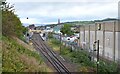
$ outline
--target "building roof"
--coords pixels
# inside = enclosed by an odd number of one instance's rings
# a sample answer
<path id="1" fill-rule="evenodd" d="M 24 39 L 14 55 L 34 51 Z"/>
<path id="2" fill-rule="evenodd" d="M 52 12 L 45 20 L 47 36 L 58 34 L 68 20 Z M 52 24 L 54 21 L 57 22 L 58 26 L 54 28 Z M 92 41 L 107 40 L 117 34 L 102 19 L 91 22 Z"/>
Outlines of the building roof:
<path id="1" fill-rule="evenodd" d="M 31 29 L 35 28 L 35 25 L 33 23 L 31 26 L 30 24 L 28 28 Z"/>

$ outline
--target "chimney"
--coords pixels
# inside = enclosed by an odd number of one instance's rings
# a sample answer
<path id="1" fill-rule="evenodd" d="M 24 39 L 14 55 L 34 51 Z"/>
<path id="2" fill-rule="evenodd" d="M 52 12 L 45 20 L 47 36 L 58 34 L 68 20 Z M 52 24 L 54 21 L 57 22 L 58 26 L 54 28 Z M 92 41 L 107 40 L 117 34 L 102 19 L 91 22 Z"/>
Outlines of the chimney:
<path id="1" fill-rule="evenodd" d="M 58 24 L 60 24 L 60 19 L 58 19 Z"/>

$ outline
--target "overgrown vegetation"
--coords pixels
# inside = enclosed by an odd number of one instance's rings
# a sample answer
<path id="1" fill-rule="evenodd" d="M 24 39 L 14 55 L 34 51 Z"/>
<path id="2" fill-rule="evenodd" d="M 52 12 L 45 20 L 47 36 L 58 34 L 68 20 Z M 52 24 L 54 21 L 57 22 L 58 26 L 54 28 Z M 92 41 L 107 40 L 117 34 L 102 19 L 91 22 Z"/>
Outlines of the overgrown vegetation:
<path id="1" fill-rule="evenodd" d="M 60 41 L 56 40 L 53 36 L 51 32 L 50 34 L 49 32 L 48 37 L 50 39 L 51 43 L 56 44 L 54 45 L 60 46 Z"/>
<path id="2" fill-rule="evenodd" d="M 74 33 L 71 29 L 71 25 L 69 24 L 64 24 L 64 25 L 61 29 L 61 31 L 63 35 L 67 34 L 69 36 L 73 35 Z"/>
<path id="3" fill-rule="evenodd" d="M 63 49 L 62 51 L 62 55 L 66 56 L 70 58 L 72 62 L 82 64 L 80 65 L 87 67 L 85 68 L 90 67 L 92 68 L 90 69 L 94 69 L 92 70 L 96 71 L 96 64 L 97 66 L 96 62 L 91 61 L 87 52 L 83 50 L 77 51 L 78 52 L 74 51 L 71 52 L 70 49 Z M 101 60 L 102 61 L 98 61 L 100 62 L 99 65 L 99 72 L 116 72 L 117 70 L 117 64 L 113 62 L 109 63 Z"/>
<path id="4" fill-rule="evenodd" d="M 2 48 L 3 52 L 2 63 L 2 71 L 5 72 L 49 72 L 49 71 L 51 72 L 52 70 L 48 68 L 44 62 L 43 61 L 41 57 L 40 57 L 38 52 L 29 50 L 29 48 L 25 47 L 24 47 L 13 38 L 18 38 L 24 40 L 24 38 L 23 34 L 25 34 L 25 33 L 27 29 L 27 28 L 23 27 L 21 22 L 19 18 L 15 13 L 14 15 L 15 8 L 14 10 L 14 5 L 10 5 L 10 3 L 6 3 L 8 2 L 2 0 L 1 2 L 0 0 L 0 8 L 2 11 L 2 32 L 3 36 L 2 37 L 0 36 L 2 39 Z"/>
<path id="5" fill-rule="evenodd" d="M 14 15 L 15 8 L 14 10 L 14 5 L 10 5 L 10 3 L 8 3 L 4 1 L 0 3 L 2 3 L 0 6 L 2 10 L 2 34 L 6 36 L 15 36 L 19 37 L 23 36 L 23 32 L 27 31 L 26 30 L 26 28 L 22 26 L 22 24 L 19 18 L 15 13 Z"/>
<path id="6" fill-rule="evenodd" d="M 59 51 L 60 50 L 60 46 L 61 44 L 59 43 L 61 42 L 55 39 L 54 38 L 51 32 L 50 34 L 49 32 L 48 37 L 48 41 L 47 41 L 50 46 L 51 46 L 54 51 Z"/>
<path id="7" fill-rule="evenodd" d="M 71 48 L 67 47 L 66 47 L 62 45 L 61 48 L 62 46 L 61 55 L 64 57 L 66 57 L 70 59 L 73 63 L 77 63 L 81 65 L 81 68 L 78 70 L 81 72 L 96 72 L 97 67 L 96 69 L 96 67 L 97 65 L 95 61 L 91 61 L 90 56 L 91 55 L 87 54 L 89 53 L 83 50 L 80 50 L 76 52 L 77 51 L 71 51 Z M 117 64 L 114 62 L 109 63 L 101 60 L 99 62 L 99 72 L 109 72 L 107 73 L 112 72 L 116 72 L 117 70 Z M 53 43 L 54 47 L 53 48 L 56 46 L 57 47 L 59 47 L 57 43 L 58 42 L 60 42 L 56 39 L 52 40 L 54 39 L 51 39 L 51 44 L 52 42 L 51 46 Z"/>
<path id="8" fill-rule="evenodd" d="M 47 65 L 46 67 L 43 61 L 42 58 L 40 58 L 39 54 L 35 51 L 31 51 L 28 49 L 27 49 L 20 45 L 14 40 L 10 38 L 4 37 L 3 38 L 3 57 L 2 62 L 3 60 L 2 65 L 3 65 L 2 69 L 3 67 L 3 72 L 45 72 L 50 70 L 51 69 L 47 68 Z"/>
<path id="9" fill-rule="evenodd" d="M 52 33 L 48 33 L 48 38 L 50 39 L 54 38 L 53 37 Z"/>

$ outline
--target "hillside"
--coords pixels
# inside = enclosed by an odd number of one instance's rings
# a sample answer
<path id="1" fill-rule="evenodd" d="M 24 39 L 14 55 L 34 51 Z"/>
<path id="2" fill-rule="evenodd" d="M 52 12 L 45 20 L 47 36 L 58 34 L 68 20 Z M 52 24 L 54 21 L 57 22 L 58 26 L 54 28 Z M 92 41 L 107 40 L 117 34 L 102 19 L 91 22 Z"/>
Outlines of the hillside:
<path id="1" fill-rule="evenodd" d="M 99 20 L 87 21 L 76 21 L 68 22 L 64 22 L 60 23 L 63 25 L 64 24 L 68 24 L 73 26 L 76 25 L 85 25 L 94 24 L 96 22 L 108 21 L 119 20 L 115 18 L 107 18 L 105 19 Z M 49 25 L 44 25 L 47 26 L 55 26 L 59 24 L 47 24 Z M 38 27 L 40 27 L 39 25 Z"/>
<path id="2" fill-rule="evenodd" d="M 14 5 L 12 5 L 4 0 L 4 1 L 2 0 L 2 5 L 0 2 L 0 7 L 3 7 L 1 8 L 2 10 L 2 37 L 0 34 L 0 44 L 2 51 L 0 51 L 2 55 L 2 59 L 0 58 L 3 61 L 0 61 L 2 64 L 2 72 L 50 72 L 52 71 L 43 61 L 40 55 L 32 46 L 27 44 L 24 42 L 22 41 L 26 41 L 25 40 L 24 36 L 27 31 L 27 28 L 23 26 L 21 22 L 19 17 L 15 13 Z"/>
<path id="3" fill-rule="evenodd" d="M 0 36 L 0 74 L 2 71 L 2 36 Z"/>
<path id="4" fill-rule="evenodd" d="M 8 38 L 4 36 L 3 35 L 2 42 L 3 55 L 2 60 L 3 61 L 2 64 L 3 72 L 51 72 L 52 70 L 48 67 L 46 65 L 43 61 L 39 54 L 34 50 L 33 52 L 31 49 L 30 49 L 26 47 L 21 45 L 15 40 L 11 38 Z"/>

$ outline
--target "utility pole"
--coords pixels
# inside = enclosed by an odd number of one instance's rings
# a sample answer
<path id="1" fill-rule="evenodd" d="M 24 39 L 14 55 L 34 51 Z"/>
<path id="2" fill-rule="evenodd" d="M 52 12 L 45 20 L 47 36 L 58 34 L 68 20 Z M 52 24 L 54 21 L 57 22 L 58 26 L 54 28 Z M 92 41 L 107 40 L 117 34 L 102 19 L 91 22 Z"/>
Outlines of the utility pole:
<path id="1" fill-rule="evenodd" d="M 98 74 L 99 70 L 98 67 L 99 69 L 99 39 L 97 42 L 97 74 Z"/>
<path id="2" fill-rule="evenodd" d="M 94 42 L 97 42 L 97 74 L 99 73 L 99 40 L 98 40 Z M 97 24 L 98 27 L 96 28 L 99 30 L 101 30 L 101 23 Z"/>
<path id="3" fill-rule="evenodd" d="M 61 53 L 61 32 L 60 34 L 60 55 Z"/>
<path id="4" fill-rule="evenodd" d="M 97 51 L 97 70 L 97 74 L 99 73 L 99 40 L 98 40 L 94 42 L 94 46 L 97 42 L 97 50 L 96 49 L 93 51 Z"/>
<path id="5" fill-rule="evenodd" d="M 61 54 L 61 33 L 60 33 L 60 54 Z M 60 25 L 60 19 L 58 19 L 58 25 Z M 61 31 L 60 31 L 61 32 Z"/>

